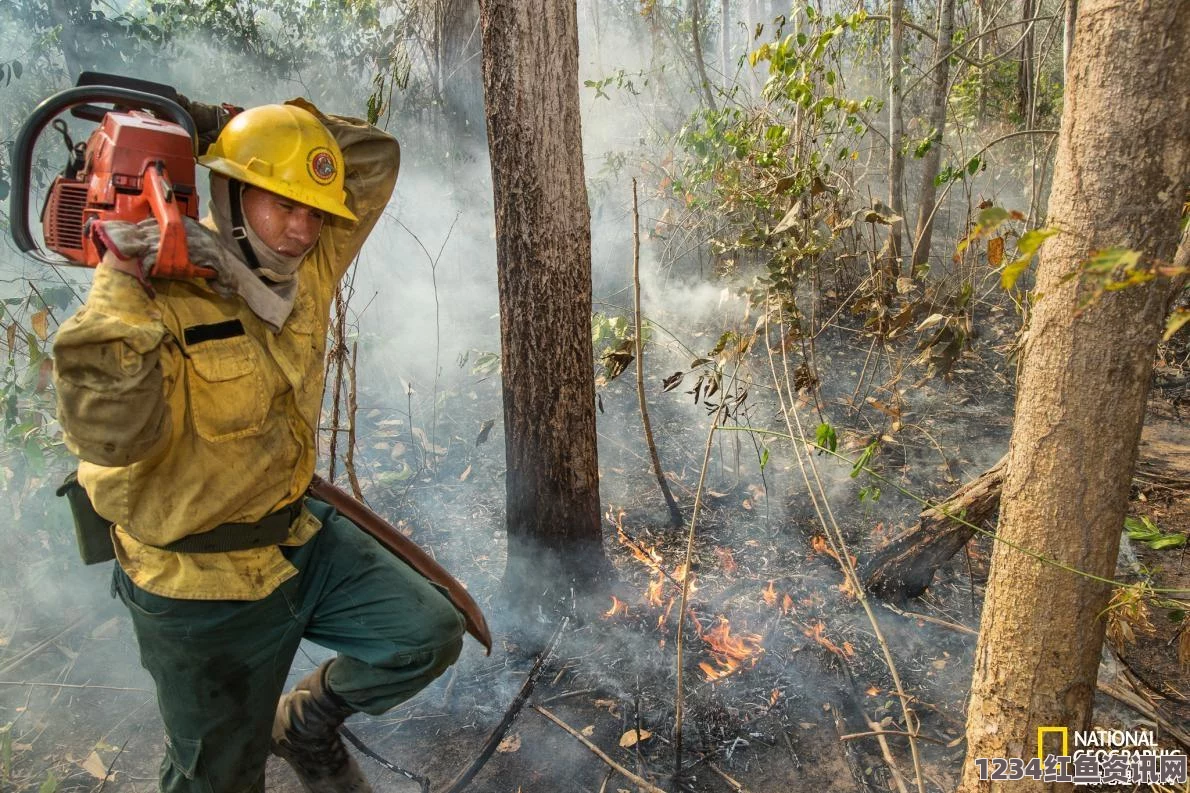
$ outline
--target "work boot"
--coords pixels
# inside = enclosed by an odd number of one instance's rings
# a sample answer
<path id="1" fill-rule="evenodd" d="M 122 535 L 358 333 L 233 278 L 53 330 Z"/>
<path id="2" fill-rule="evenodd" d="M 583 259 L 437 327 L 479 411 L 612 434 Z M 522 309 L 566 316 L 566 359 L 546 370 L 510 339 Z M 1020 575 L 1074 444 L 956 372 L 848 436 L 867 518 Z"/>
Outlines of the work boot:
<path id="1" fill-rule="evenodd" d="M 338 729 L 345 719 L 355 711 L 330 689 L 325 680 L 330 661 L 324 663 L 296 684 L 292 691 L 282 696 L 277 707 L 272 733 L 271 752 L 290 764 L 308 793 L 371 793 L 372 789 L 355 760 L 347 751 Z"/>

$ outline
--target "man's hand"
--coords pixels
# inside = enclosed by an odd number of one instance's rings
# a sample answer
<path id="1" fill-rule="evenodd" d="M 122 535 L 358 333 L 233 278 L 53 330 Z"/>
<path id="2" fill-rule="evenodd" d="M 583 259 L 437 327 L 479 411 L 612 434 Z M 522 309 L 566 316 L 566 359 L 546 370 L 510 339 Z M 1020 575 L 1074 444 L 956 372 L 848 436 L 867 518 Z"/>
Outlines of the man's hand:
<path id="1" fill-rule="evenodd" d="M 219 133 L 227 121 L 243 109 L 226 103 L 219 105 L 212 105 L 191 100 L 179 92 L 177 96 L 178 102 L 190 115 L 194 121 L 197 129 L 201 150 L 205 151 L 217 138 Z"/>

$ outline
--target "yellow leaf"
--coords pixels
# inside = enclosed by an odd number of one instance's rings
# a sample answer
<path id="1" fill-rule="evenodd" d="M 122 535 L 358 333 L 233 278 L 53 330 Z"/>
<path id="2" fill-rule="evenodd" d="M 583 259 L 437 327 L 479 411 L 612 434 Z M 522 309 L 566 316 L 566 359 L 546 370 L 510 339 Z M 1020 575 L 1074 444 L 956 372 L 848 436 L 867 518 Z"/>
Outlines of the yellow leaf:
<path id="1" fill-rule="evenodd" d="M 624 748 L 628 748 L 633 746 L 642 741 L 647 740 L 653 736 L 651 732 L 643 729 L 638 732 L 635 728 L 624 733 L 619 742 L 619 745 Z"/>
<path id="2" fill-rule="evenodd" d="M 586 737 L 591 737 L 595 731 L 595 725 L 589 725 L 585 727 L 579 732 Z"/>
<path id="3" fill-rule="evenodd" d="M 989 265 L 993 267 L 999 267 L 1003 261 L 1004 257 L 1005 243 L 1003 237 L 995 237 L 988 240 L 987 245 L 987 256 Z"/>
<path id="4" fill-rule="evenodd" d="M 83 761 L 78 763 L 79 766 L 93 777 L 102 780 L 108 777 L 107 767 L 96 751 L 92 751 L 88 757 Z"/>
<path id="5" fill-rule="evenodd" d="M 31 325 L 36 335 L 43 341 L 47 339 L 48 335 L 48 309 L 43 309 L 32 315 L 30 319 Z"/>

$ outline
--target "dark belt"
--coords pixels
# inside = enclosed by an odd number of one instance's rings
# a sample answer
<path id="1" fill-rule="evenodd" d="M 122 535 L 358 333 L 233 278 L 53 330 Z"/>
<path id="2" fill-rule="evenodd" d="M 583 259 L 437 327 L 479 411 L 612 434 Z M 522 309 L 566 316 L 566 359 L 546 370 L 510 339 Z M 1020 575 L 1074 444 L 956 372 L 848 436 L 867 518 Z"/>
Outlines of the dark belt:
<path id="1" fill-rule="evenodd" d="M 277 545 L 285 541 L 289 535 L 290 528 L 300 513 L 304 499 L 299 499 L 253 523 L 224 523 L 206 532 L 187 536 L 166 545 L 154 546 L 166 551 L 190 553 L 215 553 L 258 548 Z"/>

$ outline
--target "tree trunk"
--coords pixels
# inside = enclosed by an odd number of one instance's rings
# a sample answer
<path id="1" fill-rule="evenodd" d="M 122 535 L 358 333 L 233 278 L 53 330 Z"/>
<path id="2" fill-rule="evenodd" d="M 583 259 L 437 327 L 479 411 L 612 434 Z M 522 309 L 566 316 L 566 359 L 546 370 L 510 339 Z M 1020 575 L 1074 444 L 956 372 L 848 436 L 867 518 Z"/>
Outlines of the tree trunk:
<path id="1" fill-rule="evenodd" d="M 1172 260 L 1177 246 L 1182 205 L 1190 177 L 1190 103 L 1185 102 L 1185 87 L 1190 81 L 1190 19 L 1179 0 L 1154 0 L 1140 5 L 1084 0 L 1072 53 L 1047 223 L 1065 230 L 1042 249 L 1030 327 L 1023 347 L 1015 417 L 998 536 L 1076 569 L 1105 578 L 1113 575 L 1168 284 L 1160 280 L 1109 294 L 1081 312 L 1079 278 L 1067 279 L 1093 251 L 1117 245 L 1142 251 L 1145 260 Z M 1049 783 L 1012 782 L 1006 785 L 979 782 L 974 757 L 1035 757 L 1038 726 L 1064 726 L 1073 731 L 1088 729 L 1104 631 L 1101 615 L 1111 593 L 1107 585 L 1035 560 L 997 541 L 986 595 L 967 722 L 967 756 L 960 792 L 1053 790 Z"/>
<path id="2" fill-rule="evenodd" d="M 448 123 L 454 134 L 478 140 L 484 128 L 484 110 L 479 7 L 477 0 L 440 0 L 444 11 L 439 35 L 441 59 L 440 67 L 441 91 Z"/>
<path id="3" fill-rule="evenodd" d="M 947 102 L 949 94 L 949 53 L 952 47 L 954 24 L 955 0 L 940 0 L 939 10 L 938 37 L 934 56 L 936 63 L 928 122 L 932 128 L 934 137 L 924 159 L 912 261 L 914 268 L 928 261 L 930 251 L 933 225 L 933 211 L 937 193 L 935 181 L 940 169 L 947 113 Z"/>
<path id="4" fill-rule="evenodd" d="M 1032 117 L 1034 82 L 1034 57 L 1035 23 L 1025 21 L 1032 19 L 1036 14 L 1034 0 L 1022 0 L 1022 18 L 1023 25 L 1018 68 L 1017 93 L 1019 115 L 1026 128 L 1032 128 Z"/>
<path id="5" fill-rule="evenodd" d="M 484 0 L 481 4 L 485 100 L 494 192 L 504 400 L 508 550 L 505 585 L 509 593 L 552 603 L 603 578 L 610 568 L 602 547 L 595 417 L 594 370 L 590 328 L 592 304 L 590 217 L 583 169 L 578 82 L 577 10 L 575 0 Z"/>
<path id="6" fill-rule="evenodd" d="M 903 0 L 890 0 L 889 138 L 889 206 L 897 217 L 905 216 L 901 200 L 903 184 L 903 138 L 904 134 L 902 105 L 903 15 Z M 894 278 L 900 274 L 900 264 L 903 221 L 897 220 L 890 225 L 889 251 L 891 269 Z"/>
<path id="7" fill-rule="evenodd" d="M 731 31 L 730 10 L 730 0 L 721 0 L 720 4 L 721 20 L 720 42 L 721 50 L 721 65 L 724 84 L 730 84 L 732 80 L 730 49 L 730 35 Z"/>
<path id="8" fill-rule="evenodd" d="M 700 83 L 700 90 L 707 107 L 713 111 L 717 109 L 710 82 L 707 75 L 705 62 L 703 57 L 701 39 L 702 32 L 700 4 L 702 0 L 689 0 L 692 42 L 692 51 L 696 66 L 697 79 Z"/>
<path id="9" fill-rule="evenodd" d="M 1075 27 L 1077 18 L 1078 0 L 1066 0 L 1064 11 L 1063 42 L 1063 74 L 1065 75 L 1066 69 L 1069 61 L 1071 48 L 1073 44 Z"/>
<path id="10" fill-rule="evenodd" d="M 989 50 L 987 38 L 984 34 L 987 27 L 985 23 L 985 9 L 984 4 L 987 0 L 976 0 L 976 29 L 979 37 L 977 43 L 977 62 L 983 64 L 987 58 L 987 54 Z M 981 125 L 986 122 L 987 112 L 987 81 L 986 66 L 978 66 L 977 123 Z"/>

